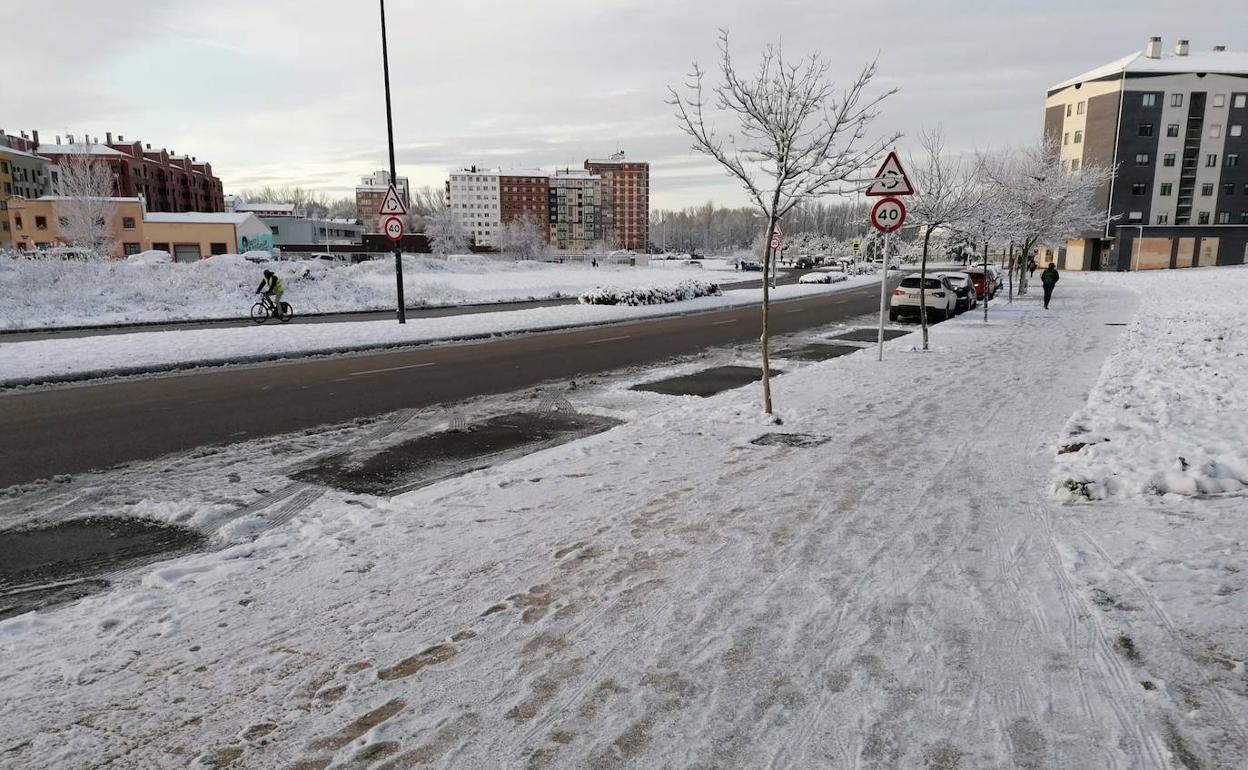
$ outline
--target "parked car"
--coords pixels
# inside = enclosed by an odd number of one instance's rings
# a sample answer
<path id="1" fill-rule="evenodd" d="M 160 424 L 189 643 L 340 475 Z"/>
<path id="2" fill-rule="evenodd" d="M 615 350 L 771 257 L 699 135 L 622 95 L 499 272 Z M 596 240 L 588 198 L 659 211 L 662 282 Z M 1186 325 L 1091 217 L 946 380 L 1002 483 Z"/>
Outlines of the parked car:
<path id="1" fill-rule="evenodd" d="M 739 263 L 741 271 L 757 271 L 761 272 L 763 270 L 763 266 L 761 262 L 754 260 L 743 260 Z"/>
<path id="2" fill-rule="evenodd" d="M 938 274 L 938 277 L 947 279 L 952 286 L 956 295 L 955 312 L 959 313 L 969 310 L 978 304 L 977 295 L 972 279 L 968 275 L 958 272 L 946 272 Z"/>
<path id="3" fill-rule="evenodd" d="M 922 293 L 920 278 L 916 275 L 907 275 L 892 294 L 889 313 L 890 320 L 897 321 L 902 315 L 918 317 L 920 313 L 921 292 L 926 303 L 929 320 L 941 321 L 955 315 L 956 293 L 947 279 L 933 276 L 927 278 Z"/>
<path id="4" fill-rule="evenodd" d="M 963 271 L 972 281 L 975 286 L 977 299 L 982 300 L 995 298 L 999 286 L 991 273 L 986 273 L 981 265 L 977 267 L 970 267 Z"/>
<path id="5" fill-rule="evenodd" d="M 815 261 L 810 257 L 804 256 L 796 259 L 794 266 L 796 269 L 809 270 L 815 268 Z"/>

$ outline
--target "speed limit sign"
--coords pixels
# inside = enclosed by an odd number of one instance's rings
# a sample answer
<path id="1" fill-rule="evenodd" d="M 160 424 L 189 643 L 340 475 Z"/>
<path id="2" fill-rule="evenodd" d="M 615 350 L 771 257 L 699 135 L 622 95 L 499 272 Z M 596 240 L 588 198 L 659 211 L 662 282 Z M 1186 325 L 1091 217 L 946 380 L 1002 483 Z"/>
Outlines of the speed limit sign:
<path id="1" fill-rule="evenodd" d="M 900 199 L 893 197 L 886 197 L 878 201 L 871 210 L 871 224 L 878 230 L 885 233 L 890 233 L 900 228 L 904 222 L 906 215 L 906 208 Z"/>
<path id="2" fill-rule="evenodd" d="M 387 238 L 396 242 L 401 240 L 404 234 L 404 227 L 402 219 L 397 216 L 387 216 L 383 223 L 383 231 Z"/>

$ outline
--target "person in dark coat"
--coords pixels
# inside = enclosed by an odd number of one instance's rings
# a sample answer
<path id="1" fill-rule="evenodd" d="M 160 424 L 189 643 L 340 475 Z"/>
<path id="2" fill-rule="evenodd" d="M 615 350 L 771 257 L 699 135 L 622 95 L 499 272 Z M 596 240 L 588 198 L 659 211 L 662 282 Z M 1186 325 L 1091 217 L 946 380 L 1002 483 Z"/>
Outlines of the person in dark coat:
<path id="1" fill-rule="evenodd" d="M 1041 275 L 1041 279 L 1043 286 L 1043 297 L 1045 309 L 1048 309 L 1054 288 L 1060 277 L 1054 263 L 1050 262 Z"/>
<path id="2" fill-rule="evenodd" d="M 1034 277 L 1034 274 L 1038 266 L 1037 261 L 1033 258 L 1029 260 L 1028 265 L 1029 277 Z"/>

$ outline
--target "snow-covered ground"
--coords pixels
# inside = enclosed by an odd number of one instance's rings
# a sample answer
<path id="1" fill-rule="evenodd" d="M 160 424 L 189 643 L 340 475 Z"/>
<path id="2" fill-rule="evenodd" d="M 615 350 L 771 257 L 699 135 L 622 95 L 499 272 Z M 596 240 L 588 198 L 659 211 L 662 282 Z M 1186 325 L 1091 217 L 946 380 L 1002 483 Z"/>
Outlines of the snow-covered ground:
<path id="1" fill-rule="evenodd" d="M 34 383 L 64 381 L 210 365 L 255 361 L 336 352 L 573 327 L 708 310 L 761 302 L 761 289 L 727 290 L 720 296 L 698 298 L 677 303 L 643 306 L 613 305 L 573 305 L 428 318 L 413 318 L 402 326 L 392 321 L 374 321 L 315 324 L 270 325 L 234 328 L 177 330 L 13 342 L 0 341 L 0 387 Z M 772 296 L 780 300 L 847 289 L 877 282 L 873 277 L 863 276 L 835 285 L 791 285 L 777 287 Z"/>
<path id="2" fill-rule="evenodd" d="M 0 329 L 31 328 L 247 317 L 263 269 L 270 268 L 283 278 L 288 300 L 300 314 L 385 309 L 394 307 L 395 283 L 392 258 L 336 267 L 316 260 L 256 264 L 236 255 L 222 255 L 193 263 L 160 265 L 144 259 L 126 262 L 88 263 L 54 260 L 0 259 Z M 425 255 L 409 255 L 404 258 L 404 299 L 409 306 L 469 304 L 573 297 L 600 284 L 632 289 L 665 286 L 706 276 L 706 270 L 674 262 L 659 268 L 543 263 L 465 255 L 444 259 Z"/>
<path id="3" fill-rule="evenodd" d="M 1184 381 L 1163 354 L 1128 356 L 1133 335 L 1157 324 L 1169 275 L 1063 279 L 1051 312 L 1031 298 L 993 305 L 989 325 L 972 313 L 933 328 L 933 351 L 917 352 L 913 335 L 889 343 L 882 365 L 869 352 L 790 369 L 773 384 L 783 426 L 759 419 L 757 386 L 702 400 L 623 391 L 654 372 L 566 394 L 576 405 L 631 419 L 615 430 L 390 499 L 292 485 L 302 504 L 287 508 L 270 483 L 307 462 L 301 452 L 384 438 L 409 419 L 405 414 L 373 424 L 190 454 L 71 483 L 102 488 L 142 515 L 195 521 L 187 503 L 202 500 L 202 521 L 224 548 L 151 566 L 74 605 L 0 622 L 0 759 L 12 767 L 481 768 L 1242 768 L 1248 761 L 1245 615 L 1248 611 L 1242 497 L 1128 496 L 1065 505 L 1049 494 L 1056 448 L 1068 440 L 1068 421 L 1122 376 L 1119 367 L 1146 365 L 1158 380 Z M 1189 330 L 1220 328 L 1231 308 L 1193 295 Z M 815 447 L 757 446 L 750 440 L 771 432 L 801 432 L 827 441 Z M 1191 399 L 1189 421 L 1201 425 L 1218 401 Z M 1225 348 L 1206 348 L 1208 365 L 1231 373 Z M 241 506 L 247 515 L 223 528 L 224 510 Z"/>

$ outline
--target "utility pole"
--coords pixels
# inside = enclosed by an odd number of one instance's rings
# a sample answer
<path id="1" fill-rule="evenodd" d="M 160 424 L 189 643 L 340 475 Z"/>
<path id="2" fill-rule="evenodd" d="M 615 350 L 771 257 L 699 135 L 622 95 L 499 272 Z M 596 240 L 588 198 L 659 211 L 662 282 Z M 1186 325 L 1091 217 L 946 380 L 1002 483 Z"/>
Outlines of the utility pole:
<path id="1" fill-rule="evenodd" d="M 387 40 L 385 16 L 385 0 L 379 0 L 380 4 L 381 36 L 382 42 L 383 64 L 389 155 L 390 181 L 391 185 L 397 185 L 397 179 L 391 103 Z M 401 240 L 395 242 L 394 252 L 395 262 L 397 304 L 397 316 L 399 324 L 405 324 L 406 320 L 402 267 L 402 249 Z"/>

